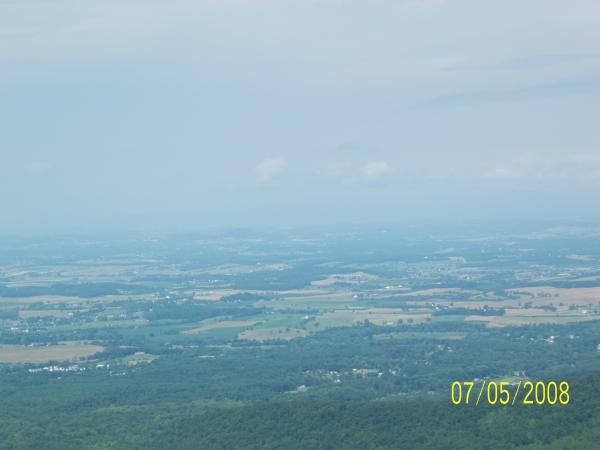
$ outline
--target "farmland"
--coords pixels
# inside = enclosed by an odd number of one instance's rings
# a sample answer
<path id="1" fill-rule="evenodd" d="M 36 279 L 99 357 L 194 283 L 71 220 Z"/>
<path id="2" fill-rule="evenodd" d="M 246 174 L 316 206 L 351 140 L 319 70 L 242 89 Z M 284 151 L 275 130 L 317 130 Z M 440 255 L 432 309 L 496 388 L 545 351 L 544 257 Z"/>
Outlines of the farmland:
<path id="1" fill-rule="evenodd" d="M 31 345 L 27 346 L 17 345 L 0 345 L 0 363 L 17 363 L 21 364 L 32 363 L 46 363 L 52 361 L 74 361 L 94 355 L 103 351 L 105 347 L 78 342 L 61 342 L 61 343 L 50 345 Z"/>
<path id="2" fill-rule="evenodd" d="M 216 415 L 229 408 L 259 408 L 263 401 L 335 402 L 406 401 L 425 397 L 427 402 L 445 401 L 449 384 L 455 379 L 573 378 L 592 376 L 600 370 L 600 250 L 596 228 L 564 235 L 484 230 L 466 233 L 372 230 L 323 235 L 314 232 L 262 233 L 141 238 L 67 240 L 61 244 L 37 242 L 33 253 L 25 243 L 3 243 L 0 266 L 0 393 L 7 406 L 18 412 L 23 390 L 41 410 L 65 411 L 72 407 L 93 423 L 113 423 L 124 416 L 144 423 L 187 420 L 197 414 Z M 29 417 L 22 420 L 35 428 L 46 419 Z"/>

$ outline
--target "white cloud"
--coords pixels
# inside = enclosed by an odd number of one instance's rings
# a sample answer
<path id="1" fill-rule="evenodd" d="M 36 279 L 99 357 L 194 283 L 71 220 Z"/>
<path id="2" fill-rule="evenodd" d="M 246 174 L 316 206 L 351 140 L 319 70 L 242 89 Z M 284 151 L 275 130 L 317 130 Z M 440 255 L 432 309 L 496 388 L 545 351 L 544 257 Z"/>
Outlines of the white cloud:
<path id="1" fill-rule="evenodd" d="M 389 175 L 393 173 L 392 167 L 385 161 L 373 161 L 365 164 L 361 169 L 361 175 L 366 179 L 372 181 L 379 181 Z"/>
<path id="2" fill-rule="evenodd" d="M 265 183 L 271 180 L 275 176 L 282 171 L 287 167 L 287 163 L 284 159 L 278 158 L 273 159 L 266 159 L 259 163 L 256 167 L 258 178 L 261 183 Z"/>

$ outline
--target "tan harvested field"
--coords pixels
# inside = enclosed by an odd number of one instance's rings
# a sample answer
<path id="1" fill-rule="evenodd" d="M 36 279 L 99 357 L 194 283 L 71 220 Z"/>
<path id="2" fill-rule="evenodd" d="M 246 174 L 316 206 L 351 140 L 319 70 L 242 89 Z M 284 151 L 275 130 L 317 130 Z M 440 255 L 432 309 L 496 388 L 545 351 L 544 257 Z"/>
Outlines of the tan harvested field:
<path id="1" fill-rule="evenodd" d="M 530 288 L 510 289 L 512 293 L 520 295 L 518 300 L 507 300 L 480 302 L 468 301 L 451 303 L 447 301 L 437 303 L 441 305 L 459 308 L 482 308 L 486 306 L 497 308 L 505 308 L 505 316 L 487 316 L 473 315 L 466 317 L 466 321 L 486 321 L 488 327 L 501 327 L 515 325 L 544 324 L 560 324 L 596 320 L 600 318 L 586 308 L 590 306 L 595 307 L 600 305 L 600 288 L 564 288 L 542 287 L 532 287 Z M 553 306 L 557 311 L 546 310 L 542 307 Z M 571 310 L 570 307 L 579 307 L 580 309 Z M 527 309 L 523 306 L 527 304 Z"/>
<path id="2" fill-rule="evenodd" d="M 459 288 L 433 288 L 417 291 L 409 292 L 398 294 L 396 295 L 400 297 L 423 296 L 427 296 L 462 293 L 466 296 L 481 294 L 481 291 L 463 289 Z"/>
<path id="3" fill-rule="evenodd" d="M 581 322 L 595 320 L 599 320 L 598 316 L 575 314 L 570 315 L 554 313 L 550 315 L 530 316 L 482 316 L 472 315 L 465 318 L 466 321 L 480 321 L 487 322 L 486 327 L 500 327 L 521 325 L 544 324 L 562 324 L 576 322 Z"/>
<path id="4" fill-rule="evenodd" d="M 337 284 L 356 284 L 359 282 L 355 281 L 352 281 L 339 278 L 338 278 L 334 276 L 331 276 L 325 279 L 318 280 L 311 282 L 311 285 L 316 286 L 324 287 L 325 286 L 331 286 Z"/>
<path id="5" fill-rule="evenodd" d="M 103 351 L 105 347 L 79 342 L 64 342 L 59 344 L 46 346 L 0 345 L 0 363 L 42 363 L 52 361 L 75 361 L 82 358 L 90 356 Z"/>
<path id="6" fill-rule="evenodd" d="M 336 284 L 345 284 L 354 285 L 379 278 L 376 276 L 362 272 L 354 272 L 356 273 L 340 274 L 333 274 L 324 279 L 311 282 L 311 285 L 316 286 L 330 286 Z"/>
<path id="7" fill-rule="evenodd" d="M 322 290 L 314 289 L 299 290 L 301 289 L 278 291 L 254 290 L 226 289 L 214 289 L 216 290 L 204 291 L 186 291 L 188 294 L 193 295 L 194 300 L 211 301 L 218 301 L 225 297 L 232 295 L 242 294 L 267 295 L 271 295 L 275 294 L 280 296 L 293 295 L 291 296 L 302 295 L 321 295 L 326 292 Z"/>
<path id="8" fill-rule="evenodd" d="M 261 341 L 279 339 L 290 340 L 296 338 L 309 336 L 309 334 L 306 330 L 295 328 L 266 328 L 264 329 L 248 330 L 244 331 L 238 335 L 238 339 Z"/>
<path id="9" fill-rule="evenodd" d="M 59 318 L 63 318 L 68 317 L 71 313 L 70 311 L 62 310 L 23 310 L 18 313 L 20 318 L 24 319 L 35 318 L 54 317 Z"/>
<path id="10" fill-rule="evenodd" d="M 561 303 L 567 305 L 600 305 L 600 287 L 582 288 L 565 288 L 543 287 L 528 287 L 530 288 L 510 289 L 511 292 L 519 294 L 522 301 L 531 301 L 533 306 L 553 305 L 557 306 Z"/>
<path id="11" fill-rule="evenodd" d="M 443 300 L 433 302 L 437 305 L 449 307 L 479 309 L 486 307 L 499 308 L 521 308 L 526 304 L 534 308 L 538 308 L 546 306 L 552 306 L 558 308 L 559 310 L 566 309 L 570 306 L 581 306 L 600 305 L 600 287 L 586 288 L 563 288 L 541 287 L 510 289 L 509 292 L 519 295 L 519 299 L 495 300 L 469 300 L 459 301 Z M 408 301 L 408 305 L 423 305 L 423 302 L 415 301 Z"/>
<path id="12" fill-rule="evenodd" d="M 410 288 L 399 286 L 386 286 L 386 287 L 375 289 L 374 288 L 372 292 L 376 293 L 378 295 L 384 294 L 386 295 L 395 294 L 396 292 L 400 292 L 404 293 L 411 290 L 410 289 Z"/>
<path id="13" fill-rule="evenodd" d="M 182 333 L 187 334 L 196 334 L 216 329 L 237 328 L 243 328 L 252 326 L 259 322 L 255 321 L 242 321 L 226 320 L 226 321 L 210 323 L 197 328 L 192 329 L 183 331 Z"/>
<path id="14" fill-rule="evenodd" d="M 396 325 L 400 320 L 403 323 L 422 323 L 431 318 L 431 314 L 409 314 L 400 309 L 390 308 L 372 308 L 363 310 L 338 310 L 330 312 L 326 312 L 317 316 L 317 320 L 325 326 L 335 326 L 350 325 L 362 322 L 366 320 L 377 325 Z"/>

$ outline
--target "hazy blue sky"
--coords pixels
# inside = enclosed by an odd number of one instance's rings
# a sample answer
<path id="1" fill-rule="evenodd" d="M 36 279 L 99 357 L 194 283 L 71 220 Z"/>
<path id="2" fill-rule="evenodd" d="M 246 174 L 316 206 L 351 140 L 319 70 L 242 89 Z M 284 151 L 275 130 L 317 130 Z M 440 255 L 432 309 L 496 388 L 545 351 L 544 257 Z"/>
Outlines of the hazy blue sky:
<path id="1" fill-rule="evenodd" d="M 492 218 L 597 216 L 600 209 L 600 1 L 297 0 L 214 1 L 154 0 L 0 0 L 0 190 L 3 210 L 0 231 L 177 224 L 181 228 L 222 225 L 228 226 L 465 218 Z"/>

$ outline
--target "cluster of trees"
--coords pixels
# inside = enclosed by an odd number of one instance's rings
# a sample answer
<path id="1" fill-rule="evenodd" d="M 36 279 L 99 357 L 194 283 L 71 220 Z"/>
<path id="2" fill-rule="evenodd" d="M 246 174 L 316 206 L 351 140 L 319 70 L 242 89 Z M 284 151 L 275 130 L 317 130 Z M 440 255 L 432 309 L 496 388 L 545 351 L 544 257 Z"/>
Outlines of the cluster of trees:
<path id="1" fill-rule="evenodd" d="M 572 404 L 559 407 L 455 407 L 442 400 L 372 401 L 368 402 L 316 401 L 269 403 L 259 403 L 236 409 L 220 409 L 195 417 L 186 418 L 160 437 L 155 444 L 173 447 L 218 449 L 222 448 L 243 449 L 373 449 L 423 448 L 500 449 L 520 448 L 535 449 L 596 448 L 600 434 L 600 418 L 597 414 L 600 407 L 600 375 L 574 384 L 574 399 Z"/>
<path id="2" fill-rule="evenodd" d="M 0 449 L 18 449 L 41 448 L 50 449 L 200 449 L 389 449 L 408 448 L 449 449 L 596 449 L 600 433 L 600 373 L 592 376 L 571 381 L 572 401 L 569 405 L 541 406 L 452 406 L 448 399 L 428 398 L 377 401 L 299 400 L 269 402 L 257 401 L 242 404 L 227 402 L 215 404 L 198 402 L 191 398 L 176 404 L 165 401 L 158 396 L 152 401 L 142 399 L 136 404 L 118 406 L 118 392 L 111 400 L 113 404 L 99 403 L 93 396 L 83 395 L 81 391 L 63 388 L 61 400 L 43 403 L 24 392 L 20 403 L 0 410 Z M 106 386 L 98 386 L 98 396 L 106 396 Z M 41 400 L 50 401 L 50 396 L 42 395 Z"/>

